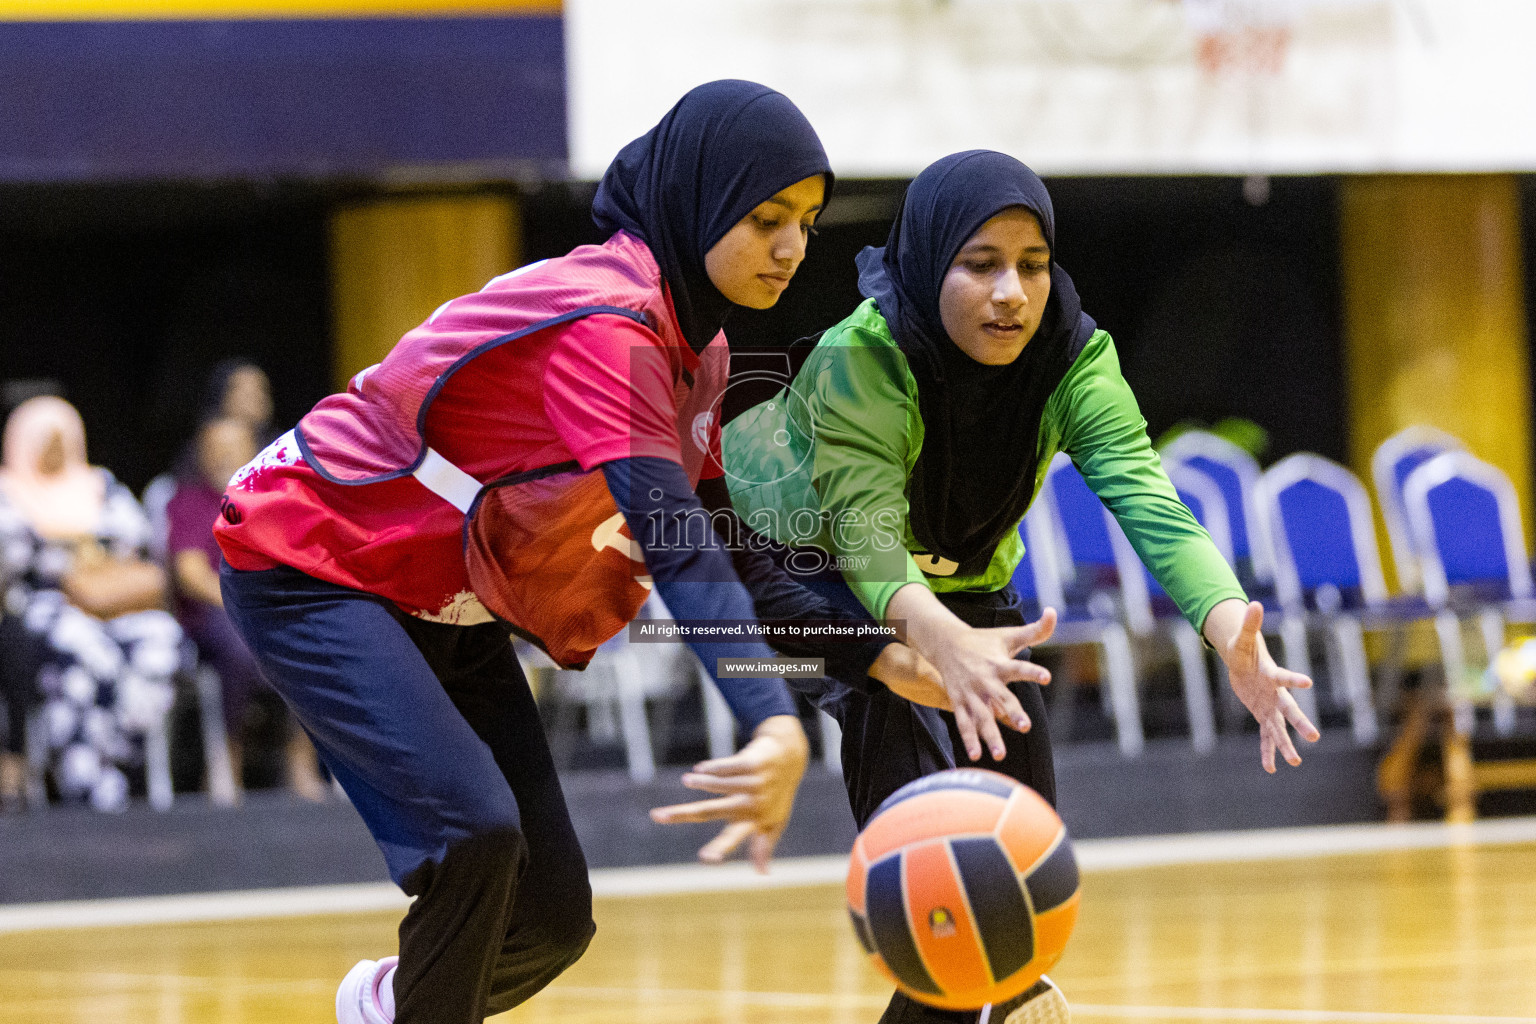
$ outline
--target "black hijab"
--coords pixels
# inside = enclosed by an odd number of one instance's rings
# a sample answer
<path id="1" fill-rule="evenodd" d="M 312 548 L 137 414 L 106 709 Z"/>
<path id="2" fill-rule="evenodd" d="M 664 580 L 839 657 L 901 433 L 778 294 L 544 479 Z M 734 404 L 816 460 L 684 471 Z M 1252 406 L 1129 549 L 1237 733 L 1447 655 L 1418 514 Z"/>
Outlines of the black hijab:
<path id="1" fill-rule="evenodd" d="M 649 132 L 624 147 L 605 173 L 593 201 L 593 220 L 606 231 L 624 230 L 644 240 L 656 258 L 670 293 L 686 341 L 697 353 L 720 331 L 732 306 L 707 278 L 704 255 L 738 222 L 763 201 L 811 175 L 824 175 L 828 200 L 834 183 L 828 158 L 812 126 L 788 98 L 764 86 L 746 81 L 720 80 L 691 89 Z"/>
<path id="2" fill-rule="evenodd" d="M 909 365 L 917 385 L 925 438 L 907 489 L 914 537 L 930 552 L 959 563 L 962 576 L 982 573 L 999 541 L 1019 522 L 1033 497 L 1041 420 L 1046 403 L 1097 327 L 1084 311 L 1071 279 L 1054 260 L 1054 213 L 1048 193 L 1039 177 L 1020 161 L 999 152 L 975 150 L 950 155 L 929 166 L 911 183 L 885 248 L 866 248 L 858 258 L 860 291 L 877 303 Z M 941 284 L 960 248 L 986 221 L 1009 207 L 1024 207 L 1035 215 L 1052 253 L 1050 296 L 1039 327 L 1018 358 L 1006 366 L 988 366 L 972 360 L 949 338 L 942 325 L 939 305 Z"/>

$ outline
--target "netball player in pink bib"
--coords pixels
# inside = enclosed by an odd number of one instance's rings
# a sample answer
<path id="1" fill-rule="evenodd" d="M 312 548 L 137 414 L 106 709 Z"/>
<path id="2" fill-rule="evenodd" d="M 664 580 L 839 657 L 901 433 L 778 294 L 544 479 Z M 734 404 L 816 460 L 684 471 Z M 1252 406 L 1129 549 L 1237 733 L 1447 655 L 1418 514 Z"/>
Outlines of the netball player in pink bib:
<path id="1" fill-rule="evenodd" d="M 563 665 L 580 666 L 633 616 L 653 585 L 679 619 L 847 618 L 747 551 L 728 552 L 709 529 L 689 528 L 701 515 L 730 508 L 721 470 L 718 404 L 730 363 L 722 326 L 734 306 L 772 307 L 795 272 L 833 181 L 824 150 L 803 115 L 781 94 L 747 82 L 715 82 L 689 92 L 654 129 L 622 150 L 599 186 L 593 214 L 610 239 L 513 272 L 443 306 L 341 394 L 329 397 L 230 481 L 218 526 L 225 604 L 270 681 L 288 702 L 374 835 L 396 883 L 416 898 L 399 929 L 399 957 L 359 963 L 341 984 L 336 1007 L 341 1024 L 472 1023 L 526 1001 L 580 956 L 594 933 L 587 873 L 528 686 L 507 640 L 514 629 Z M 659 821 L 728 821 L 702 855 L 717 860 L 744 842 L 763 866 L 786 822 L 806 758 L 806 741 L 782 679 L 718 680 L 719 688 L 751 739 L 737 755 L 698 766 L 684 781 L 716 797 L 652 813 Z M 829 670 L 867 672 L 886 646 L 879 641 L 828 648 Z M 772 657 L 760 640 L 695 644 L 711 672 L 719 657 Z"/>

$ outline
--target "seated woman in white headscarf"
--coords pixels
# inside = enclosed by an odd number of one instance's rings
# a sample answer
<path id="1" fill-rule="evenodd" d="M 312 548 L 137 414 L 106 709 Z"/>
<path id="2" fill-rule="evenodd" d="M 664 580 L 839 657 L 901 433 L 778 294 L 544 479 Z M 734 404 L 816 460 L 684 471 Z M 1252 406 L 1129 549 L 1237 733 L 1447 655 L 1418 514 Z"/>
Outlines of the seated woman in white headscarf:
<path id="1" fill-rule="evenodd" d="M 165 609 L 166 581 L 163 572 L 144 557 L 150 533 L 147 519 L 131 493 L 106 470 L 87 463 L 84 426 L 78 412 L 61 398 L 43 396 L 21 403 L 6 420 L 0 476 L 0 556 L 5 560 L 6 605 L 32 643 L 32 707 L 41 704 L 52 778 L 60 796 L 67 801 L 87 801 L 101 811 L 125 807 L 129 789 L 125 770 L 141 762 L 143 734 L 164 716 L 172 700 L 172 677 L 180 662 L 181 629 Z M 18 730 L 13 728 L 8 746 L 15 748 Z M 11 718 L 25 711 L 13 703 Z M 12 765 L 20 751 L 6 753 Z"/>

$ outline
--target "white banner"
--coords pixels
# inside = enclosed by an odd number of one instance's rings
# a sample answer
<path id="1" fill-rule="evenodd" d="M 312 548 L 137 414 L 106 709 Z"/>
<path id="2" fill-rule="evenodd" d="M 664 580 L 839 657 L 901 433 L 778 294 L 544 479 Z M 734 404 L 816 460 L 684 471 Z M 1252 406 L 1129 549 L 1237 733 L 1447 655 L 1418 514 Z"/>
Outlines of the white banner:
<path id="1" fill-rule="evenodd" d="M 1007 150 L 1046 174 L 1261 173 L 1536 170 L 1536 0 L 960 0 L 565 0 L 573 173 L 577 178 L 597 178 L 621 145 L 650 127 L 687 88 L 715 78 L 748 78 L 779 88 L 799 104 L 822 135 L 837 172 L 848 177 L 909 176 L 946 152 L 979 147 Z"/>

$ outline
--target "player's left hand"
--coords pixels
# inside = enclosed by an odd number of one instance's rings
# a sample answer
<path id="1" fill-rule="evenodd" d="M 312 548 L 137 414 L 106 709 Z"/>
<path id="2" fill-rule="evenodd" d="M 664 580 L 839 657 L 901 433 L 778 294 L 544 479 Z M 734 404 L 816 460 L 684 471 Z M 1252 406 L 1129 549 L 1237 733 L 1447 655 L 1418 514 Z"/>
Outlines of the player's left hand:
<path id="1" fill-rule="evenodd" d="M 893 642 L 885 646 L 868 670 L 868 675 L 882 683 L 894 694 L 912 703 L 952 712 L 953 704 L 940 672 L 933 664 L 906 644 Z M 1044 616 L 1027 627 L 1036 631 L 1030 644 L 1040 643 L 1049 638 L 1054 628 L 1054 610 L 1051 617 Z M 1005 706 L 997 705 L 994 709 L 998 721 L 1017 729 L 1018 723 L 1008 720 Z M 1049 673 L 1042 670 L 1041 685 L 1049 685 Z M 1020 732 L 1027 731 L 1031 723 L 1026 719 Z"/>
<path id="2" fill-rule="evenodd" d="M 1305 740 L 1314 743 L 1319 737 L 1319 732 L 1297 705 L 1289 690 L 1310 688 L 1313 684 L 1307 676 L 1281 668 L 1274 661 L 1260 632 L 1263 622 L 1263 605 L 1256 601 L 1248 603 L 1235 632 L 1226 643 L 1215 645 L 1227 667 L 1230 683 L 1235 693 L 1260 725 L 1261 761 L 1265 772 L 1276 772 L 1276 751 L 1280 752 L 1289 765 L 1298 766 L 1302 760 L 1289 734 L 1288 724 Z"/>
<path id="3" fill-rule="evenodd" d="M 808 760 L 808 742 L 797 717 L 778 714 L 765 720 L 755 729 L 752 740 L 734 755 L 699 763 L 681 779 L 686 787 L 720 795 L 714 798 L 652 809 L 651 819 L 662 824 L 724 820 L 730 823 L 698 852 L 701 861 L 718 864 L 748 840 L 748 855 L 758 871 L 766 873 L 772 852 L 789 819 L 798 786 Z"/>

